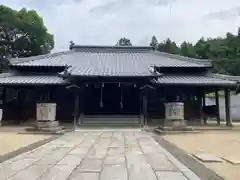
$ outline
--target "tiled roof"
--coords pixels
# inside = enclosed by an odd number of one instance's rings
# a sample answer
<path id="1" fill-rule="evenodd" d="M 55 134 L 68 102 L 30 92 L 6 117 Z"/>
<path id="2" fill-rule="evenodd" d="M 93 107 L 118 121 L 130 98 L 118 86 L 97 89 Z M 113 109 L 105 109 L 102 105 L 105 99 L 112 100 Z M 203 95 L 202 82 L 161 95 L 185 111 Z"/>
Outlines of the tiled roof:
<path id="1" fill-rule="evenodd" d="M 220 78 L 218 78 L 207 76 L 203 76 L 195 75 L 197 76 L 179 75 L 163 75 L 163 76 L 158 78 L 157 80 L 153 80 L 153 83 L 161 84 L 184 85 L 205 85 L 205 86 L 209 85 L 214 86 L 214 85 L 219 86 L 235 86 L 236 84 L 236 82 L 234 81 L 224 80 Z"/>
<path id="2" fill-rule="evenodd" d="M 69 51 L 39 56 L 27 58 L 23 58 L 11 60 L 12 65 L 19 66 L 69 66 L 68 70 L 70 74 L 74 75 L 87 76 L 152 76 L 152 74 L 149 70 L 149 66 L 170 67 L 211 67 L 211 61 L 192 59 L 175 55 L 153 51 L 148 47 L 121 47 L 99 46 L 76 46 L 71 50 Z"/>
<path id="3" fill-rule="evenodd" d="M 0 77 L 0 84 L 5 85 L 9 84 L 14 85 L 20 84 L 22 85 L 24 84 L 29 85 L 33 84 L 42 85 L 56 85 L 65 84 L 68 82 L 62 79 L 64 78 L 62 78 L 57 76 L 43 75 L 28 75 L 30 76 L 24 75 L 6 74 L 1 74 Z"/>

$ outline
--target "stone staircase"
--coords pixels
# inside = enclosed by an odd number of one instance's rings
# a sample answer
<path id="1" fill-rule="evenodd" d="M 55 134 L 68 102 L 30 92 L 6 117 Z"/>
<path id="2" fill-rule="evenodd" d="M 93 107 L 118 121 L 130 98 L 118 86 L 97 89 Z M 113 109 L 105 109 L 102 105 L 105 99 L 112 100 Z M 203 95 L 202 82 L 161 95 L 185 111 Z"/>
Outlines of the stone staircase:
<path id="1" fill-rule="evenodd" d="M 82 127 L 119 127 L 140 127 L 140 117 L 138 116 L 84 116 L 84 118 L 82 120 L 82 125 L 81 123 L 77 123 Z"/>

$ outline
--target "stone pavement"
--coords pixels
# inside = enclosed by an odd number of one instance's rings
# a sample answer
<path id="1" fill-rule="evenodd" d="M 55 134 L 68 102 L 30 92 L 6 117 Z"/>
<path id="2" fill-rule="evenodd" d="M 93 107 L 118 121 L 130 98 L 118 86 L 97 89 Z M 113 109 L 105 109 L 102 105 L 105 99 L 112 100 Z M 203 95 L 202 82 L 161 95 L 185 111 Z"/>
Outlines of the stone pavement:
<path id="1" fill-rule="evenodd" d="M 139 131 L 85 131 L 79 132 L 72 132 L 60 137 L 60 138 L 42 146 L 32 151 L 22 154 L 0 164 L 0 179 L 17 180 L 189 180 L 199 180 L 199 178 L 186 167 L 177 160 L 168 152 L 163 148 L 152 138 L 150 133 Z"/>

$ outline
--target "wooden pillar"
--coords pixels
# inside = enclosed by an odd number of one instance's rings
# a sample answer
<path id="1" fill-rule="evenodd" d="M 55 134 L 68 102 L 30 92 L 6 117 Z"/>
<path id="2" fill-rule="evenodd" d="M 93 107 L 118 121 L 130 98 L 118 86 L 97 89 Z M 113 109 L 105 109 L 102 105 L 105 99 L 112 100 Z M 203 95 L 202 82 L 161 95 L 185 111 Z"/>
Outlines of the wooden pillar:
<path id="1" fill-rule="evenodd" d="M 145 94 L 143 96 L 143 107 L 144 121 L 144 125 L 147 125 L 147 116 L 148 118 L 147 109 L 147 98 Z"/>
<path id="2" fill-rule="evenodd" d="M 143 111 L 143 107 L 142 103 L 143 101 L 143 97 L 141 93 L 140 95 L 140 101 L 139 105 L 140 115 L 140 122 L 141 126 L 143 126 L 144 118 Z"/>
<path id="3" fill-rule="evenodd" d="M 76 128 L 79 116 L 79 95 L 76 91 L 74 98 L 75 98 L 75 101 L 74 104 L 75 102 L 74 107 L 74 130 Z"/>
<path id="4" fill-rule="evenodd" d="M 86 91 L 86 87 L 84 86 L 82 86 L 81 90 L 80 88 L 78 92 L 79 98 L 78 97 L 79 101 L 79 104 L 78 109 L 79 113 L 78 120 L 78 125 L 82 125 L 84 122 L 84 96 Z"/>
<path id="5" fill-rule="evenodd" d="M 230 91 L 229 89 L 225 89 L 225 106 L 226 120 L 226 125 L 228 126 L 232 126 L 232 122 L 231 111 L 231 98 Z"/>
<path id="6" fill-rule="evenodd" d="M 4 125 L 3 124 L 3 102 L 5 99 L 5 93 L 6 95 L 5 90 L 5 88 L 1 87 L 0 88 L 0 126 Z"/>
<path id="7" fill-rule="evenodd" d="M 205 93 L 206 92 L 203 92 L 202 97 L 202 108 L 206 106 Z M 203 112 L 203 123 L 206 124 L 207 124 L 207 118 L 204 114 Z"/>
<path id="8" fill-rule="evenodd" d="M 198 96 L 199 102 L 199 104 L 200 108 L 199 106 L 200 110 L 200 120 L 201 124 L 203 124 L 202 120 L 203 122 L 203 115 L 204 117 L 203 112 L 203 107 L 202 96 L 200 93 Z M 183 108 L 185 109 L 185 107 Z M 183 115 L 185 116 L 185 114 Z M 187 102 L 187 101 L 186 100 L 186 102 Z M 185 111 L 186 110 L 184 110 L 184 111 Z M 185 118 L 186 117 L 184 117 L 184 118 Z"/>
<path id="9" fill-rule="evenodd" d="M 79 108 L 80 110 L 79 106 L 80 104 L 79 102 L 81 89 L 79 88 L 81 87 L 75 84 L 73 84 L 71 85 L 66 87 L 66 89 L 67 89 L 71 92 L 74 97 L 74 113 L 73 126 L 74 126 L 73 128 L 75 129 L 78 123 L 79 117 Z"/>
<path id="10" fill-rule="evenodd" d="M 220 116 L 219 103 L 219 93 L 218 89 L 216 89 L 215 94 L 215 99 L 217 111 L 217 115 L 216 113 L 217 116 L 216 118 L 217 120 L 217 124 L 220 125 Z"/>
<path id="11" fill-rule="evenodd" d="M 147 104 L 146 95 L 144 91 L 141 92 L 140 105 L 141 103 L 140 108 L 140 120 L 141 126 L 142 126 L 146 125 L 147 117 Z"/>

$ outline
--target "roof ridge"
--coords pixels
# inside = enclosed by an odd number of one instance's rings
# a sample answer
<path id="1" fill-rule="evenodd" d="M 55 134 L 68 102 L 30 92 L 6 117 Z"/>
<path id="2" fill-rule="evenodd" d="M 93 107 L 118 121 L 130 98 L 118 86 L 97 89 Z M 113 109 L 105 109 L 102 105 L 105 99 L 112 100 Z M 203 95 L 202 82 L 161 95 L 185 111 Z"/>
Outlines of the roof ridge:
<path id="1" fill-rule="evenodd" d="M 201 64 L 212 67 L 212 60 L 206 59 L 200 59 L 192 58 L 180 55 L 168 53 L 154 50 L 153 49 L 152 53 L 158 55 L 164 56 L 170 58 L 174 58 L 181 61 L 192 62 L 192 63 Z"/>
<path id="2" fill-rule="evenodd" d="M 86 50 L 93 51 L 105 51 L 109 52 L 114 51 L 120 51 L 118 52 L 125 51 L 138 51 L 136 52 L 142 51 L 140 52 L 148 51 L 152 50 L 152 47 L 150 46 L 109 46 L 93 45 L 73 45 L 69 47 L 70 50 L 81 51 L 79 52 L 84 51 L 88 51 Z"/>
<path id="3" fill-rule="evenodd" d="M 67 50 L 69 51 L 64 51 L 52 53 L 49 53 L 41 55 L 27 57 L 19 58 L 13 58 L 9 60 L 11 64 L 18 65 L 16 64 L 26 62 L 38 60 L 45 58 L 54 57 L 64 54 L 67 54 L 71 52 L 72 51 Z"/>

